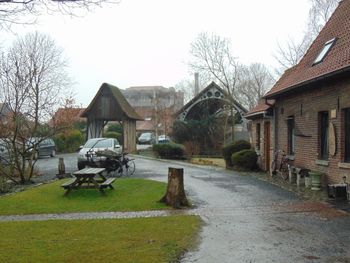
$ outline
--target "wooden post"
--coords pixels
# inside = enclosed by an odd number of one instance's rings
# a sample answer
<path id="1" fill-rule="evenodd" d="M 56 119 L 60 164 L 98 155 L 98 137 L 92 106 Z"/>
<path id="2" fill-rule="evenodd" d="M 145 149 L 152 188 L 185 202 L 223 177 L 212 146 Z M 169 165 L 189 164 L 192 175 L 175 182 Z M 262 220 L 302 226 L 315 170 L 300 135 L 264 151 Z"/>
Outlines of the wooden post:
<path id="1" fill-rule="evenodd" d="M 64 158 L 59 157 L 61 158 L 59 158 L 58 169 L 58 174 L 61 175 L 65 174 L 65 169 Z"/>
<path id="2" fill-rule="evenodd" d="M 183 168 L 173 168 L 169 167 L 168 170 L 168 182 L 167 189 L 166 193 L 160 201 L 165 203 L 175 208 L 180 208 L 184 206 L 189 206 L 188 200 L 187 200 L 184 188 L 184 180 L 183 175 L 184 171 Z"/>

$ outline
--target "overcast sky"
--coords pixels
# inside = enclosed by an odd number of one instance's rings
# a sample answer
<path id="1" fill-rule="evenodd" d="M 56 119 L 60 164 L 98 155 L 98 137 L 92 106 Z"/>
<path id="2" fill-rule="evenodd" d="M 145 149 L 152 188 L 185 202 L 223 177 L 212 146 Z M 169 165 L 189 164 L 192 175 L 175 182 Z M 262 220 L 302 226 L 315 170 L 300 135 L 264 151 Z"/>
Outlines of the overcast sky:
<path id="1" fill-rule="evenodd" d="M 278 41 L 282 42 L 291 37 L 296 37 L 300 36 L 305 27 L 309 6 L 308 0 L 173 0 L 122 0 L 120 4 L 114 5 L 106 5 L 78 18 L 72 18 L 60 15 L 40 16 L 36 25 L 20 26 L 13 27 L 13 31 L 18 35 L 37 30 L 51 35 L 64 50 L 65 55 L 70 61 L 70 72 L 76 83 L 74 86 L 77 103 L 87 106 L 103 82 L 107 82 L 124 89 L 131 86 L 158 85 L 170 87 L 184 79 L 193 77 L 188 75 L 188 68 L 186 63 L 189 59 L 190 44 L 194 41 L 200 32 L 212 32 L 218 35 L 231 39 L 234 55 L 243 63 L 261 62 L 271 67 L 275 66 L 273 55 Z M 0 40 L 3 46 L 9 45 L 15 36 L 11 33 L 2 31 L 0 35 Z"/>

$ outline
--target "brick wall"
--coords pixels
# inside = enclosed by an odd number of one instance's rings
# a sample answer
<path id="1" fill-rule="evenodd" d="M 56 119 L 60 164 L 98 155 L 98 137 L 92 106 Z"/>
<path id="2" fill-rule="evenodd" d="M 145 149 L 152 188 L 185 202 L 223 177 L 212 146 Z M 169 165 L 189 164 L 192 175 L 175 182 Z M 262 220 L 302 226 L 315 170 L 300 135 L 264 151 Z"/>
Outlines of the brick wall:
<path id="1" fill-rule="evenodd" d="M 344 175 L 348 177 L 348 181 L 350 181 L 350 164 L 343 164 L 344 152 L 344 139 L 343 128 L 342 109 L 350 107 L 350 80 L 349 79 L 341 79 L 331 82 L 324 82 L 316 87 L 305 88 L 302 92 L 296 93 L 277 100 L 275 109 L 277 130 L 278 131 L 276 148 L 287 151 L 288 147 L 287 133 L 288 131 L 286 119 L 290 116 L 294 116 L 296 132 L 295 143 L 294 165 L 307 168 L 325 173 L 329 183 L 338 183 Z M 318 117 L 321 111 L 329 111 L 329 120 L 334 124 L 336 135 L 336 152 L 335 156 L 329 156 L 328 160 L 322 162 L 316 161 L 320 159 L 319 136 L 320 131 Z M 331 111 L 337 115 L 331 118 Z"/>
<path id="2" fill-rule="evenodd" d="M 274 140 L 273 119 L 271 118 L 263 118 L 261 115 L 261 118 L 259 118 L 252 120 L 251 134 L 252 144 L 258 154 L 258 165 L 261 169 L 265 171 L 269 171 L 271 166 L 271 163 L 273 159 Z M 267 152 L 265 148 L 267 137 L 266 139 L 265 132 L 265 125 L 269 122 L 270 124 L 270 147 L 268 151 L 270 155 L 269 161 L 270 160 L 268 164 L 266 158 L 267 158 L 266 153 Z M 257 133 L 258 124 L 260 124 L 260 139 L 258 144 L 258 140 L 258 131 Z"/>

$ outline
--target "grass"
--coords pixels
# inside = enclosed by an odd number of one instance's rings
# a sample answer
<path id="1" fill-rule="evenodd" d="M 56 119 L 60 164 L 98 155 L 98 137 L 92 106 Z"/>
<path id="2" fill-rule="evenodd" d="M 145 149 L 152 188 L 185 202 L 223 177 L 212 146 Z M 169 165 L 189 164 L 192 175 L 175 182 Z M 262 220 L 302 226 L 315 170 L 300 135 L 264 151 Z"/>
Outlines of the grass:
<path id="1" fill-rule="evenodd" d="M 149 180 L 139 179 L 133 179 L 127 178 L 125 179 L 117 179 L 113 184 L 115 190 L 105 189 L 105 196 L 95 189 L 84 189 L 74 190 L 67 196 L 63 195 L 65 191 L 60 185 L 66 180 L 62 180 L 29 189 L 18 193 L 0 197 L 0 215 L 23 214 L 61 213 L 74 212 L 90 212 L 113 211 L 136 211 L 151 210 L 168 209 L 163 203 L 157 202 L 164 194 L 166 190 L 166 184 Z"/>
<path id="2" fill-rule="evenodd" d="M 156 262 L 176 262 L 183 253 L 193 245 L 198 230 L 200 226 L 200 219 L 195 216 L 174 216 L 163 218 L 120 219 L 57 221 L 23 222 L 12 222 L 0 223 L 0 262 L 15 263 L 28 262 L 87 262 L 91 263 L 98 262 L 120 262 L 127 263 L 135 262 L 139 263 Z"/>

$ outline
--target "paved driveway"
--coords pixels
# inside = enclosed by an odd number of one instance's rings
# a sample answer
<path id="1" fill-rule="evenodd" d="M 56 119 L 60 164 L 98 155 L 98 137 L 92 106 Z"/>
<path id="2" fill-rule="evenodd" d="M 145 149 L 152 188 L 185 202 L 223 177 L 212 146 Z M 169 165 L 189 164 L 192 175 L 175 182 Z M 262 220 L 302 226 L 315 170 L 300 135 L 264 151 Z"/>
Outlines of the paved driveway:
<path id="1" fill-rule="evenodd" d="M 169 163 L 141 158 L 136 158 L 136 177 L 147 178 L 166 182 L 168 167 L 183 167 L 185 174 L 185 186 L 188 197 L 192 200 L 196 208 L 193 213 L 200 215 L 204 222 L 197 250 L 184 255 L 182 263 L 195 262 L 289 262 L 350 262 L 350 218 L 343 213 L 333 209 L 322 203 L 305 202 L 297 198 L 293 193 L 286 191 L 250 176 L 240 176 L 231 171 L 226 171 L 220 168 L 206 168 L 174 162 Z M 45 167 L 47 173 L 50 173 L 50 164 L 54 164 L 56 159 L 39 159 L 39 167 Z M 65 155 L 66 168 L 68 171 L 75 170 L 75 158 L 70 155 Z M 57 162 L 52 169 L 57 169 Z"/>

